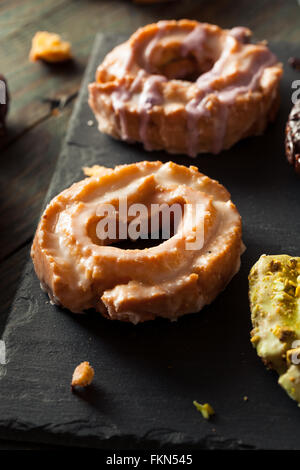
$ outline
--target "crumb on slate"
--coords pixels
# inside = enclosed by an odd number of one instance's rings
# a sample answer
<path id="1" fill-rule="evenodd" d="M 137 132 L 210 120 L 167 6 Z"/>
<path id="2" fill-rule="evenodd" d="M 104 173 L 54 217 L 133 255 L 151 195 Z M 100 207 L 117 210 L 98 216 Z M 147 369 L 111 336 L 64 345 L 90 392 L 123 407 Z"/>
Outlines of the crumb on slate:
<path id="1" fill-rule="evenodd" d="M 207 420 L 211 418 L 209 417 L 215 414 L 215 412 L 213 408 L 210 404 L 206 403 L 202 405 L 195 400 L 194 399 L 193 403 L 197 410 L 202 413 L 203 418 L 207 419 Z"/>
<path id="2" fill-rule="evenodd" d="M 94 377 L 94 371 L 93 367 L 88 363 L 90 362 L 85 361 L 78 365 L 75 369 L 73 374 L 72 381 L 71 385 L 72 389 L 77 386 L 84 387 L 90 385 Z"/>

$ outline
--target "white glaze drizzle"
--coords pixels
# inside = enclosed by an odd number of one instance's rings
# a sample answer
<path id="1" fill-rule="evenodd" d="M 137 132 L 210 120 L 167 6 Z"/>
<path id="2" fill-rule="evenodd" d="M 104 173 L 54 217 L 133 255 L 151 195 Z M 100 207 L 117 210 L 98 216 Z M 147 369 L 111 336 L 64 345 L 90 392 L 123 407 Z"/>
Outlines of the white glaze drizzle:
<path id="1" fill-rule="evenodd" d="M 212 149 L 213 153 L 219 153 L 222 149 L 227 126 L 227 121 L 229 113 L 229 108 L 239 94 L 246 93 L 254 90 L 257 86 L 265 68 L 272 65 L 276 62 L 275 56 L 266 48 L 256 55 L 255 61 L 245 70 L 240 72 L 239 76 L 234 85 L 232 85 L 219 91 L 212 89 L 213 80 L 221 76 L 232 50 L 239 38 L 244 41 L 246 37 L 246 29 L 240 27 L 233 29 L 227 37 L 225 46 L 221 55 L 212 68 L 212 69 L 200 76 L 196 82 L 199 92 L 198 97 L 192 100 L 186 105 L 187 117 L 188 138 L 187 142 L 189 155 L 193 157 L 197 156 L 197 147 L 199 136 L 199 131 L 197 124 L 200 118 L 209 115 L 209 111 L 206 107 L 206 99 L 208 94 L 212 93 L 217 96 L 220 104 L 219 116 L 215 128 L 215 138 Z M 203 38 L 201 34 L 199 50 L 202 51 Z M 193 50 L 195 46 L 195 36 L 192 44 Z"/>
<path id="2" fill-rule="evenodd" d="M 149 120 L 151 108 L 155 105 L 162 104 L 162 96 L 159 91 L 158 87 L 158 83 L 168 80 L 164 77 L 159 75 L 152 75 L 147 79 L 145 80 L 144 87 L 139 99 L 139 111 L 141 115 L 141 119 L 139 133 L 141 139 L 146 149 L 151 151 L 151 147 L 147 138 L 147 127 Z M 146 70 L 140 69 L 129 90 L 122 84 L 117 90 L 112 93 L 112 104 L 114 109 L 120 120 L 120 130 L 122 139 L 128 141 L 129 137 L 125 108 L 125 103 L 128 103 L 138 88 L 143 79 L 147 76 Z M 158 42 L 165 32 L 168 23 L 164 21 L 160 21 L 157 25 L 159 30 L 148 44 L 144 53 L 145 62 L 149 64 L 152 53 Z M 132 62 L 134 54 L 134 46 L 124 61 L 124 71 L 128 71 Z"/>
<path id="3" fill-rule="evenodd" d="M 192 50 L 199 61 L 200 61 L 202 57 L 203 47 L 207 37 L 206 31 L 201 24 L 193 29 L 184 39 L 181 46 L 181 56 L 186 57 Z"/>
<path id="4" fill-rule="evenodd" d="M 157 32 L 148 44 L 144 52 L 145 63 L 148 64 L 151 62 L 151 57 L 154 50 L 159 41 L 163 36 L 167 30 L 168 22 L 164 21 L 159 21 L 157 24 Z"/>
<path id="5" fill-rule="evenodd" d="M 131 96 L 130 92 L 124 87 L 120 87 L 120 88 L 113 92 L 111 96 L 112 100 L 112 103 L 114 110 L 119 117 L 120 124 L 120 128 L 121 136 L 123 140 L 128 141 L 129 139 L 127 124 L 127 122 L 125 114 L 124 103 L 130 100 Z"/>
<path id="6" fill-rule="evenodd" d="M 266 48 L 257 53 L 254 60 L 250 61 L 248 68 L 240 72 L 234 84 L 220 90 L 214 90 L 213 81 L 222 75 L 227 64 L 233 49 L 237 42 L 244 44 L 249 40 L 249 29 L 242 27 L 235 27 L 228 33 L 222 53 L 211 69 L 199 77 L 196 82 L 198 90 L 198 95 L 186 104 L 187 120 L 187 139 L 188 155 L 196 157 L 199 139 L 199 128 L 198 123 L 201 117 L 210 117 L 210 112 L 207 106 L 208 102 L 207 97 L 211 92 L 219 99 L 219 115 L 215 120 L 215 128 L 212 152 L 219 153 L 223 147 L 229 113 L 229 108 L 234 102 L 238 95 L 255 90 L 265 68 L 272 65 L 276 62 L 275 56 Z M 141 83 L 145 79 L 142 91 L 138 100 L 138 109 L 141 117 L 140 121 L 139 136 L 147 150 L 152 150 L 147 134 L 151 111 L 154 106 L 162 104 L 163 96 L 159 88 L 160 83 L 167 81 L 166 77 L 159 75 L 149 75 L 142 68 L 138 73 L 136 78 L 128 90 L 123 83 L 112 95 L 112 104 L 120 120 L 120 132 L 123 140 L 129 140 L 125 108 L 125 104 L 129 102 Z M 207 39 L 207 32 L 204 25 L 199 24 L 182 40 L 181 53 L 185 58 L 191 51 L 200 62 L 203 55 L 204 44 Z M 150 63 L 153 52 L 159 41 L 167 31 L 167 22 L 161 21 L 158 25 L 157 32 L 148 44 L 144 52 L 145 64 Z M 125 61 L 125 69 L 129 69 L 134 53 L 133 49 Z"/>
<path id="7" fill-rule="evenodd" d="M 146 150 L 152 150 L 150 143 L 150 141 L 147 136 L 148 126 L 152 108 L 156 105 L 160 105 L 162 103 L 163 99 L 162 95 L 159 89 L 159 84 L 167 81 L 166 77 L 158 75 L 152 75 L 145 81 L 142 93 L 141 93 L 139 101 L 139 110 L 141 118 L 139 134 L 142 141 Z"/>

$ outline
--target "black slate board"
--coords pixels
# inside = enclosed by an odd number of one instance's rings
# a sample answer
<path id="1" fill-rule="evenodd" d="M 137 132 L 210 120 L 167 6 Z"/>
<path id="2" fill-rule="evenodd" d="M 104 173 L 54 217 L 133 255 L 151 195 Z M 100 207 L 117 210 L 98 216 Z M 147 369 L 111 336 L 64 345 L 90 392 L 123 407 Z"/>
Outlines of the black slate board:
<path id="1" fill-rule="evenodd" d="M 300 76 L 286 65 L 288 57 L 297 53 L 290 44 L 273 44 L 272 48 L 285 64 L 285 74 L 282 84 L 282 103 L 279 117 L 262 137 L 247 139 L 219 156 L 203 156 L 193 161 L 186 157 L 172 157 L 179 163 L 197 165 L 201 171 L 221 181 L 229 190 L 243 217 L 244 240 L 248 248 L 243 257 L 242 269 L 216 301 L 200 313 L 184 317 L 175 323 L 161 320 L 136 326 L 105 320 L 97 314 L 75 315 L 50 305 L 34 274 L 31 261 L 27 266 L 4 332 L 8 364 L 0 368 L 0 436 L 7 438 L 49 443 L 110 448 L 144 448 L 162 445 L 204 448 L 300 448 L 300 411 L 295 404 L 276 383 L 276 374 L 266 370 L 249 342 L 250 316 L 247 295 L 247 275 L 251 266 L 262 253 L 279 253 L 300 254 L 300 225 L 299 210 L 300 182 L 286 162 L 284 155 L 284 126 L 291 104 L 291 82 Z M 163 152 L 146 153 L 141 147 L 114 141 L 98 132 L 95 125 L 89 128 L 87 121 L 93 118 L 87 104 L 87 83 L 92 81 L 96 67 L 107 51 L 124 38 L 98 36 L 95 45 L 56 171 L 46 201 L 82 176 L 81 167 L 97 163 L 108 166 L 148 159 L 167 161 L 171 158 Z M 95 381 L 89 389 L 77 394 L 70 393 L 70 380 L 74 367 L 83 360 L 89 360 L 96 370 Z M 194 399 L 213 404 L 217 415 L 207 423 L 192 405 Z M 242 398 L 246 395 L 250 398 L 246 403 Z"/>

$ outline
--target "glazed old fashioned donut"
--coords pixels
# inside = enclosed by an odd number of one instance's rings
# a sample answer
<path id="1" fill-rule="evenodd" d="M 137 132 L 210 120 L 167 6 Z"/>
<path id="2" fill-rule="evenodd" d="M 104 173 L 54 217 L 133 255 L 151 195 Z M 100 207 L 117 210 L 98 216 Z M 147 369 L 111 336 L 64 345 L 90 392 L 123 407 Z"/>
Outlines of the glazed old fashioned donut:
<path id="1" fill-rule="evenodd" d="M 227 149 L 244 137 L 261 134 L 265 130 L 267 123 L 275 117 L 279 101 L 278 86 L 282 71 L 282 66 L 264 43 L 250 44 L 251 31 L 247 28 L 237 27 L 230 30 L 224 30 L 214 25 L 186 20 L 179 21 L 162 21 L 139 29 L 129 40 L 115 48 L 106 57 L 96 72 L 96 82 L 89 85 L 89 103 L 99 123 L 99 130 L 116 138 L 131 142 L 142 142 L 146 150 L 155 150 L 164 149 L 171 153 L 183 153 L 194 156 L 202 152 L 218 153 L 223 149 Z"/>
<path id="2" fill-rule="evenodd" d="M 74 312 L 82 312 L 92 307 L 108 318 L 136 323 L 160 317 L 175 319 L 184 314 L 198 311 L 213 300 L 239 269 L 243 246 L 241 238 L 241 219 L 225 188 L 217 182 L 198 172 L 197 168 L 177 165 L 171 162 L 164 164 L 160 162 L 142 162 L 134 164 L 118 166 L 114 169 L 95 167 L 86 170 L 90 177 L 76 183 L 58 195 L 49 203 L 38 225 L 31 252 L 36 273 L 42 285 L 54 303 L 59 304 Z M 166 203 L 170 208 L 175 203 L 183 207 L 182 217 L 173 236 L 156 246 L 145 249 L 123 249 L 114 245 L 116 240 L 99 239 L 97 229 L 100 219 L 98 209 L 107 204 L 112 204 L 116 215 L 121 218 L 121 203 L 126 199 L 128 208 L 137 203 L 147 208 Z M 201 208 L 194 217 L 190 209 L 197 206 Z M 196 237 L 202 233 L 202 239 Z"/>

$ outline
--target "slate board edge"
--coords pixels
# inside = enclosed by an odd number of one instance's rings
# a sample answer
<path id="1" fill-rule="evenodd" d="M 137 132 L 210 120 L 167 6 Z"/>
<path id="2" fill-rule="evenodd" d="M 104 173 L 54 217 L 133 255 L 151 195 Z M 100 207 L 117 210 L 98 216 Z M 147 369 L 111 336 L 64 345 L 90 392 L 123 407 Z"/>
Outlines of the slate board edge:
<path id="1" fill-rule="evenodd" d="M 78 114 L 79 116 L 80 110 L 81 102 L 85 93 L 90 82 L 90 77 L 94 68 L 95 68 L 97 53 L 104 38 L 110 35 L 105 35 L 101 33 L 97 34 L 95 39 L 87 66 L 80 86 L 80 90 L 71 116 L 68 125 L 66 136 L 64 140 L 60 154 L 56 164 L 46 196 L 44 201 L 43 208 L 44 208 L 51 198 L 52 193 L 52 189 L 55 184 L 56 169 L 59 165 L 59 163 L 64 157 L 67 148 L 73 145 L 77 145 L 70 140 L 71 131 L 74 123 L 76 121 Z"/>

